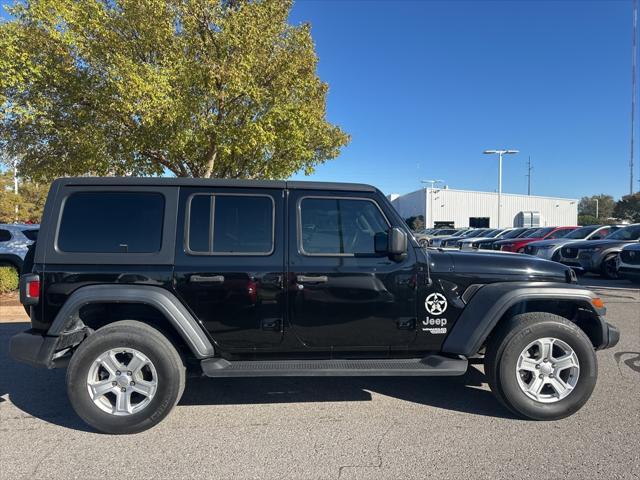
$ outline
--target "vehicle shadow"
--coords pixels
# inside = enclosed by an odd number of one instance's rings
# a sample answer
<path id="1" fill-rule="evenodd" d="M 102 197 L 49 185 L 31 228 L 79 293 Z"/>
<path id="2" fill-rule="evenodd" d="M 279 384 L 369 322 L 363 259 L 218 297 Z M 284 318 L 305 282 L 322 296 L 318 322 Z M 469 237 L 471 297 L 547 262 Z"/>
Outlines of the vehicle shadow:
<path id="1" fill-rule="evenodd" d="M 503 418 L 516 418 L 501 405 L 488 390 L 479 388 L 485 381 L 484 375 L 472 365 L 463 377 L 339 377 L 325 378 L 292 377 L 280 378 L 235 378 L 213 379 L 198 377 L 188 379 L 185 392 L 179 405 L 234 405 L 315 402 L 341 402 L 372 401 L 372 392 L 414 403 L 479 415 Z M 0 408 L 6 408 L 6 399 L 27 415 L 70 429 L 92 431 L 73 411 L 67 397 L 65 385 L 65 371 L 61 369 L 50 370 L 35 368 L 14 362 L 8 355 L 9 338 L 13 335 L 30 327 L 28 323 L 0 324 Z"/>

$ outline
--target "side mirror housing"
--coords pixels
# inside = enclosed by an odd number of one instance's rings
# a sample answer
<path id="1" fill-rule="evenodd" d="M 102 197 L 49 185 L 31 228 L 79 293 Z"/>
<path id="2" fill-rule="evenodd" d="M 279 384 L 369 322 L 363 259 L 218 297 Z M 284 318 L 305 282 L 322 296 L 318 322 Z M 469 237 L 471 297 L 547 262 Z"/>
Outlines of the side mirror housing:
<path id="1" fill-rule="evenodd" d="M 407 252 L 408 245 L 408 241 L 406 233 L 401 229 L 397 227 L 393 227 L 389 230 L 388 239 L 388 243 L 387 250 L 389 255 L 395 257 L 402 257 L 406 256 Z"/>

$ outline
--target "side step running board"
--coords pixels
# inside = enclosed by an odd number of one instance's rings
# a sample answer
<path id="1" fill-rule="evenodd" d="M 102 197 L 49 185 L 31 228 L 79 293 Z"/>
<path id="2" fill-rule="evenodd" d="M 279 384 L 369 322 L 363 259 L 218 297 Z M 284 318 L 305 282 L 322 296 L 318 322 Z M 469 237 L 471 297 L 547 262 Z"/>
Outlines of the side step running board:
<path id="1" fill-rule="evenodd" d="M 429 355 L 423 358 L 401 359 L 365 359 L 299 360 L 236 361 L 228 361 L 224 359 L 216 358 L 205 359 L 201 361 L 201 366 L 205 375 L 209 377 L 252 377 L 305 376 L 449 376 L 462 375 L 466 372 L 468 364 L 467 360 L 462 358 L 453 358 L 437 355 Z"/>

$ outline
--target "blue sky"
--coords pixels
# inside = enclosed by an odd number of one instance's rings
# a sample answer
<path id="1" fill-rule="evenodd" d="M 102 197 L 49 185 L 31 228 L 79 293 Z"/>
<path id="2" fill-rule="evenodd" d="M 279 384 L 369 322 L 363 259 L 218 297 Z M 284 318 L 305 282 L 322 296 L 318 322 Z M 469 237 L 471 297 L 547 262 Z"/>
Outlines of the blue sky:
<path id="1" fill-rule="evenodd" d="M 292 23 L 310 21 L 319 59 L 319 76 L 330 85 L 327 117 L 352 135 L 352 142 L 337 159 L 320 166 L 311 178 L 317 180 L 368 182 L 376 185 L 387 193 L 403 193 L 420 188 L 419 179 L 444 179 L 451 188 L 489 190 L 497 189 L 497 160 L 481 153 L 486 148 L 518 148 L 522 154 L 505 159 L 503 191 L 526 194 L 526 162 L 529 154 L 534 164 L 532 194 L 573 197 L 605 192 L 618 197 L 628 193 L 631 78 L 631 0 L 446 1 L 296 0 L 291 16 Z M 640 162 L 636 161 L 636 191 Z"/>
<path id="2" fill-rule="evenodd" d="M 518 148 L 522 153 L 505 159 L 503 189 L 510 193 L 526 193 L 526 161 L 530 155 L 534 164 L 532 194 L 571 197 L 607 192 L 617 197 L 628 193 L 631 78 L 631 0 L 296 0 L 291 15 L 291 23 L 310 22 L 319 57 L 319 76 L 329 84 L 328 118 L 352 135 L 352 142 L 337 159 L 320 166 L 312 177 L 293 176 L 300 179 L 373 183 L 387 193 L 404 193 L 421 188 L 420 179 L 444 179 L 451 188 L 494 191 L 497 187 L 497 160 L 481 154 L 485 148 Z M 635 189 L 639 187 L 640 163 L 636 154 Z"/>

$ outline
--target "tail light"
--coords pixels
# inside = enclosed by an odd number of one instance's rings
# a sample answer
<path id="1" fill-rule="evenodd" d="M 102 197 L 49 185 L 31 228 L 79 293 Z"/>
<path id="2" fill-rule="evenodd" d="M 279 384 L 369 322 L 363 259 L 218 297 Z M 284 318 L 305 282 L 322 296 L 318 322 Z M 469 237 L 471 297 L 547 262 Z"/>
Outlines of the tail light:
<path id="1" fill-rule="evenodd" d="M 26 306 L 38 304 L 40 298 L 41 286 L 39 275 L 35 274 L 26 274 L 21 276 L 20 281 L 20 302 Z"/>

